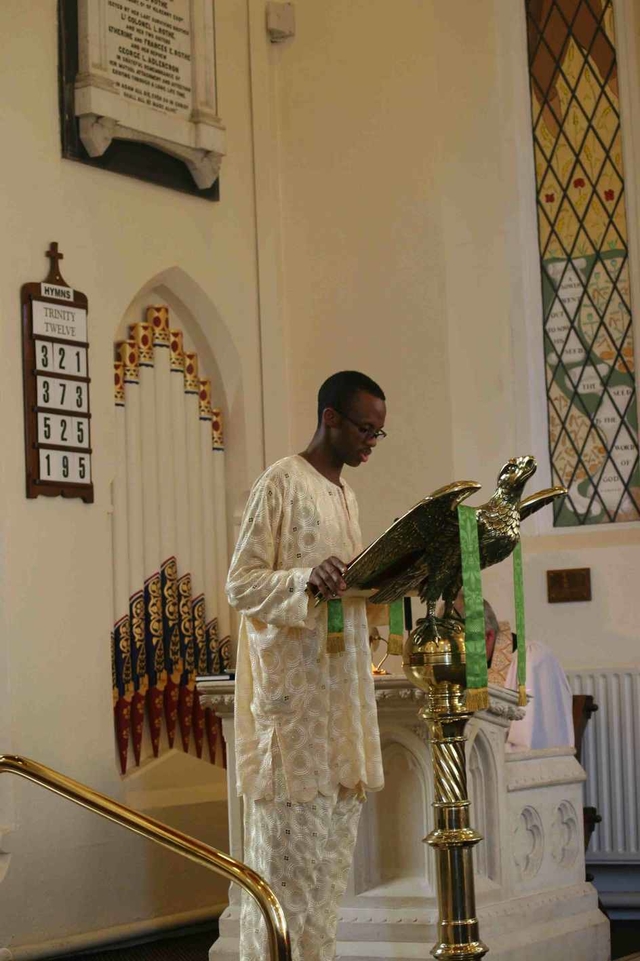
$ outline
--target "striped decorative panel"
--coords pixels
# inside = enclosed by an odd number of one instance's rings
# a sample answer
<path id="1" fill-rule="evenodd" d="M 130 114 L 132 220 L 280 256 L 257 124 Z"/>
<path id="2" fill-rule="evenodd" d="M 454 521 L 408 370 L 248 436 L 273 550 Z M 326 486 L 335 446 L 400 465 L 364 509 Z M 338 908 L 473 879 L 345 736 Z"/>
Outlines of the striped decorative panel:
<path id="1" fill-rule="evenodd" d="M 636 669 L 613 669 L 593 671 L 572 671 L 567 673 L 573 694 L 592 695 L 599 708 L 587 725 L 582 754 L 582 761 L 588 776 L 585 788 L 585 806 L 595 806 L 603 821 L 597 826 L 586 859 L 592 862 L 640 862 L 640 786 L 638 782 L 640 763 L 640 671 Z"/>
<path id="2" fill-rule="evenodd" d="M 122 774 L 126 773 L 130 741 L 136 764 L 180 741 L 185 752 L 192 750 L 201 758 L 206 737 L 212 762 L 224 764 L 224 749 L 220 734 L 220 720 L 201 707 L 195 684 L 197 674 L 219 674 L 230 666 L 230 621 L 224 586 L 228 556 L 226 524 L 225 468 L 222 410 L 211 406 L 211 382 L 200 374 L 197 354 L 185 348 L 183 331 L 170 325 L 169 308 L 162 305 L 148 308 L 144 320 L 131 325 L 128 339 L 117 344 L 114 378 L 117 471 L 113 483 L 113 559 L 114 615 L 112 676 L 117 740 Z"/>

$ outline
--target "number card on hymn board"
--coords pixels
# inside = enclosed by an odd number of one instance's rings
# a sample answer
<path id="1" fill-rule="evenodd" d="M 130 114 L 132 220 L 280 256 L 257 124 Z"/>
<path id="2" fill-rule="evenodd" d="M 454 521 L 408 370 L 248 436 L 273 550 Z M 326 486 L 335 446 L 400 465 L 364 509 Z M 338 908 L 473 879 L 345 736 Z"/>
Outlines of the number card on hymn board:
<path id="1" fill-rule="evenodd" d="M 87 317 L 88 303 L 86 295 L 69 287 L 58 270 L 61 257 L 55 242 L 46 253 L 52 264 L 45 282 L 24 284 L 21 290 L 23 337 L 23 367 L 25 414 L 26 497 L 49 496 L 78 497 L 88 503 L 93 502 L 91 431 L 91 416 L 90 412 Z"/>

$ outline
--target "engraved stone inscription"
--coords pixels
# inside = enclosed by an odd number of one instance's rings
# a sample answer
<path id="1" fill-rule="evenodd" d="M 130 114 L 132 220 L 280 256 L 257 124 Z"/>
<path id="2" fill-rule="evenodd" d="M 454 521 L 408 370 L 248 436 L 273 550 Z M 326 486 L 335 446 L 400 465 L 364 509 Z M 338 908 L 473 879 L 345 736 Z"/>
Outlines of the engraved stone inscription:
<path id="1" fill-rule="evenodd" d="M 110 75 L 121 96 L 130 101 L 174 115 L 188 115 L 192 107 L 191 25 L 190 16 L 190 0 L 107 0 L 107 50 Z"/>

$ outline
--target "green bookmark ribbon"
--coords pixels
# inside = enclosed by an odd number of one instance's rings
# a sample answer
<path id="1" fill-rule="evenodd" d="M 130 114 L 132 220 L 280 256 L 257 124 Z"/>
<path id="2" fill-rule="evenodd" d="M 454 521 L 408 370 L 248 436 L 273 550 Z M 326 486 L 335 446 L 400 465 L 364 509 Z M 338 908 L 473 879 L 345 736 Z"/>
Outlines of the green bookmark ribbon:
<path id="1" fill-rule="evenodd" d="M 478 710 L 488 707 L 488 677 L 485 634 L 484 603 L 482 589 L 479 545 L 476 509 L 461 504 L 458 509 L 461 556 L 465 609 L 466 682 L 467 688 L 466 703 L 469 710 Z"/>
<path id="2" fill-rule="evenodd" d="M 345 648 L 344 641 L 344 617 L 342 599 L 330 599 L 327 603 L 327 654 L 336 654 L 344 652 Z"/>
<path id="3" fill-rule="evenodd" d="M 519 706 L 526 706 L 526 648 L 523 571 L 522 550 L 520 539 L 513 553 L 513 567 L 514 601 L 516 620 L 517 652 L 517 677 L 519 698 L 518 702 Z"/>
<path id="4" fill-rule="evenodd" d="M 404 639 L 404 597 L 394 601 L 389 604 L 389 633 L 387 649 L 390 655 L 399 655 L 403 653 Z"/>

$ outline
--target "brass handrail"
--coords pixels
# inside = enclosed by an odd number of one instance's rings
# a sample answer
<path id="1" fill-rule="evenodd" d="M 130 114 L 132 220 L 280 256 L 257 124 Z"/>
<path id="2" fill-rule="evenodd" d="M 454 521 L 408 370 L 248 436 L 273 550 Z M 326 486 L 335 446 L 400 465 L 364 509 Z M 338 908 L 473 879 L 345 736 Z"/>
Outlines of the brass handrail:
<path id="1" fill-rule="evenodd" d="M 0 773 L 11 773 L 27 779 L 81 806 L 220 874 L 228 880 L 237 883 L 254 898 L 262 912 L 267 926 L 271 960 L 276 961 L 291 961 L 290 941 L 285 917 L 281 906 L 272 889 L 262 877 L 243 863 L 161 822 L 128 808 L 114 800 L 39 763 L 19 755 L 0 755 Z"/>

